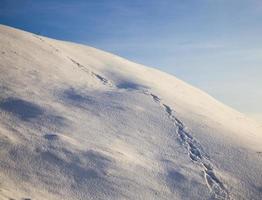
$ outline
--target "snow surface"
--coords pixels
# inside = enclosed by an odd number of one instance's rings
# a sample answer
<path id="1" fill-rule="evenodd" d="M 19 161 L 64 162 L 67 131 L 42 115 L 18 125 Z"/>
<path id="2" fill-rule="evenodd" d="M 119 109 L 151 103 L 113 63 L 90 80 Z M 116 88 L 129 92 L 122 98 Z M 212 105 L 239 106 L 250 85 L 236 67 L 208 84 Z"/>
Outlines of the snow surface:
<path id="1" fill-rule="evenodd" d="M 0 199 L 104 199 L 238 199 L 262 199 L 262 130 L 260 126 L 242 114 L 224 105 L 198 89 L 187 84 L 168 74 L 129 61 L 119 57 L 88 46 L 54 40 L 1 25 L 0 32 Z"/>

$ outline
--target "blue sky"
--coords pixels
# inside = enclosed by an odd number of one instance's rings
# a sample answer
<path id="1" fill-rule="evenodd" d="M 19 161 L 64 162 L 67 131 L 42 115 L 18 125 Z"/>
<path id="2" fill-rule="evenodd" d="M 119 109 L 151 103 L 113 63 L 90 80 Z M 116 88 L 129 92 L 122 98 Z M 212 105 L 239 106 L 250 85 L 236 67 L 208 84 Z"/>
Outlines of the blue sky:
<path id="1" fill-rule="evenodd" d="M 0 0 L 0 23 L 19 28 L 53 38 L 72 41 L 89 45 L 114 53 L 134 61 L 157 68 L 172 74 L 206 91 L 213 96 L 227 104 L 243 112 L 255 117 L 262 122 L 262 4 L 262 0 L 126 0 Z"/>

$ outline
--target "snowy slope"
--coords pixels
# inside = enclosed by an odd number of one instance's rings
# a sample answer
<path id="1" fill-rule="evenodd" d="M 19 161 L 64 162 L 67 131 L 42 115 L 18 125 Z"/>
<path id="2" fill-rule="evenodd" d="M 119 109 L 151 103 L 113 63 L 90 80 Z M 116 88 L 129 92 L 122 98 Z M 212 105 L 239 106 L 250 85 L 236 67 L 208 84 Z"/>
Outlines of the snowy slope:
<path id="1" fill-rule="evenodd" d="M 50 39 L 1 25 L 0 30 L 0 199 L 142 199 L 262 199 L 262 128 L 257 124 L 240 113 L 222 104 L 203 92 L 165 73 L 126 60 L 117 56 L 86 46 Z"/>

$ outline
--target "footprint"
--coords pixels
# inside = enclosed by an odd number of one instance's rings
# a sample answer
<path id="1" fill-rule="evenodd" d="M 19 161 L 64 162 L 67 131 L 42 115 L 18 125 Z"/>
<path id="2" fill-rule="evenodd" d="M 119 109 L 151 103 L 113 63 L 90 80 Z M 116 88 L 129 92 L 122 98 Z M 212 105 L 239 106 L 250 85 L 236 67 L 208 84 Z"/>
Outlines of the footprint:
<path id="1" fill-rule="evenodd" d="M 55 134 L 48 134 L 44 135 L 44 138 L 50 141 L 57 140 L 59 139 L 59 136 Z"/>
<path id="2" fill-rule="evenodd" d="M 171 116 L 172 116 L 172 109 L 168 106 L 165 104 L 162 105 L 164 106 L 167 113 Z"/>
<path id="3" fill-rule="evenodd" d="M 150 95 L 151 95 L 154 100 L 154 101 L 159 103 L 160 102 L 160 98 L 157 96 L 151 93 Z"/>

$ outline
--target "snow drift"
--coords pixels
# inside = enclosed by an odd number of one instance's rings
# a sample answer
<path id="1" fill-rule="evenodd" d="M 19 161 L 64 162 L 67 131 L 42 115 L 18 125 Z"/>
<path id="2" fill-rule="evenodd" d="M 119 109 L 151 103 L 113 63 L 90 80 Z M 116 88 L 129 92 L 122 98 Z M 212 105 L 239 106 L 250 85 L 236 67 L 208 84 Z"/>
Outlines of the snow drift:
<path id="1" fill-rule="evenodd" d="M 0 27 L 0 199 L 134 199 L 262 199 L 262 131 L 257 124 L 240 113 L 222 104 L 203 92 L 187 84 L 168 74 L 129 61 L 114 55 L 86 46 L 51 39 L 4 26 Z"/>

